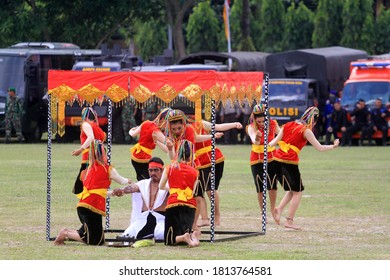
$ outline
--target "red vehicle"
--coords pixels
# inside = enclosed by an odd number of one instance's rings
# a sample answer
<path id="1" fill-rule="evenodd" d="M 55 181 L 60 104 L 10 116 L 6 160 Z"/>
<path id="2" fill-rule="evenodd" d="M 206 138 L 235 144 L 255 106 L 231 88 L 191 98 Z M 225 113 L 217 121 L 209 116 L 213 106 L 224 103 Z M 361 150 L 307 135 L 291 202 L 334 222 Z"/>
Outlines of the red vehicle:
<path id="1" fill-rule="evenodd" d="M 341 100 L 341 105 L 349 111 L 352 111 L 359 99 L 363 99 L 369 107 L 373 108 L 376 99 L 381 98 L 384 105 L 388 104 L 390 101 L 390 60 L 362 60 L 360 61 L 351 62 L 351 72 L 349 78 L 345 83 Z M 373 135 L 373 139 L 382 139 L 382 131 L 378 131 Z M 389 125 L 388 136 L 390 136 L 390 119 L 389 117 L 388 122 Z M 355 139 L 360 137 L 357 133 L 354 137 Z"/>

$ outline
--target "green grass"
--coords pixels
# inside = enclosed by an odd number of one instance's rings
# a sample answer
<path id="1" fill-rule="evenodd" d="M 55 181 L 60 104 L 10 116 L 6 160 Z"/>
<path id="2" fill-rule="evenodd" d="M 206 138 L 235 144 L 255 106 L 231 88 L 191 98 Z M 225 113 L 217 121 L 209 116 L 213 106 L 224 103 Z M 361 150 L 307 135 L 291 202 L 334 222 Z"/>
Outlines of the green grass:
<path id="1" fill-rule="evenodd" d="M 300 155 L 301 161 L 300 168 L 305 189 L 301 203 L 296 216 L 296 222 L 303 227 L 302 231 L 293 232 L 276 225 L 271 218 L 265 234 L 226 242 L 202 242 L 200 247 L 189 249 L 185 247 L 167 247 L 160 243 L 147 248 L 116 248 L 87 246 L 76 242 L 68 242 L 67 246 L 53 246 L 52 241 L 46 241 L 47 169 L 47 143 L 38 144 L 0 144 L 0 185 L 2 197 L 0 205 L 0 259 L 7 260 L 107 260 L 137 259 L 142 260 L 170 259 L 253 260 L 259 259 L 274 260 L 338 260 L 357 259 L 380 260 L 390 258 L 390 209 L 389 204 L 390 194 L 390 147 L 350 147 L 340 148 L 330 152 L 321 153 L 308 146 L 304 148 Z M 217 230 L 242 231 L 261 231 L 261 224 L 255 189 L 249 166 L 249 156 L 250 146 L 225 146 L 220 146 L 226 157 L 224 174 L 220 188 L 222 224 Z M 53 143 L 52 153 L 51 204 L 51 227 L 50 236 L 54 237 L 63 226 L 76 229 L 80 227 L 75 208 L 77 201 L 71 191 L 80 163 L 80 157 L 71 157 L 71 152 L 78 144 L 61 144 Z M 129 196 L 111 199 L 110 229 L 125 229 L 129 224 L 131 205 Z M 121 175 L 135 179 L 135 173 L 129 159 L 129 145 L 114 145 L 112 149 L 112 162 Z M 279 187 L 278 202 L 285 192 Z M 203 235 L 202 239 L 210 239 L 209 235 Z M 225 236 L 216 235 L 215 239 L 218 240 Z M 156 151 L 156 155 L 163 156 L 160 151 Z M 117 234 L 107 234 L 111 238 Z"/>

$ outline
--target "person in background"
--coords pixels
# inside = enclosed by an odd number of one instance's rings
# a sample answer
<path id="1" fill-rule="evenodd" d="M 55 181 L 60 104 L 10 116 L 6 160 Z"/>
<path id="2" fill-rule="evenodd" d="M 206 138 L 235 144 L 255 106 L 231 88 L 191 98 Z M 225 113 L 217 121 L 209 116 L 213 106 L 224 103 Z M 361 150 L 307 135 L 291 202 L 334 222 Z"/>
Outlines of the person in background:
<path id="1" fill-rule="evenodd" d="M 240 119 L 241 126 L 245 128 L 248 124 L 249 120 L 250 117 L 253 109 L 253 105 L 251 106 L 248 101 L 249 100 L 245 100 L 242 105 Z M 251 139 L 250 138 L 247 134 L 244 128 L 239 132 L 240 136 L 240 144 L 249 144 L 251 143 Z"/>
<path id="2" fill-rule="evenodd" d="M 327 128 L 325 145 L 329 145 L 330 144 L 330 140 L 332 135 L 334 136 L 334 140 L 338 138 L 338 133 L 342 133 L 341 142 L 341 146 L 345 146 L 346 145 L 346 141 L 347 135 L 346 136 L 348 125 L 349 127 L 348 117 L 348 113 L 341 105 L 341 100 L 337 98 L 334 103 L 334 109 L 332 113 L 331 114 L 329 127 Z"/>
<path id="3" fill-rule="evenodd" d="M 159 114 L 160 112 L 161 107 L 162 106 L 158 105 L 157 101 L 153 101 L 149 103 L 148 103 L 144 109 L 142 111 L 142 121 L 147 121 L 145 120 L 154 121 Z"/>
<path id="4" fill-rule="evenodd" d="M 135 140 L 133 137 L 131 137 L 129 133 L 130 129 L 137 126 L 135 116 L 136 118 L 137 112 L 137 108 L 133 100 L 126 100 L 123 102 L 121 114 L 123 130 L 124 135 L 125 139 L 125 143 L 129 144 L 133 144 Z"/>
<path id="5" fill-rule="evenodd" d="M 237 102 L 233 102 L 229 99 L 227 99 L 225 106 L 221 106 L 220 117 L 221 123 L 231 123 L 238 122 L 241 114 L 241 108 L 240 108 L 238 103 Z M 223 138 L 224 142 L 224 144 L 237 144 L 238 140 L 238 133 L 237 129 L 227 130 Z"/>
<path id="6" fill-rule="evenodd" d="M 288 122 L 281 128 L 279 133 L 269 144 L 270 148 L 279 145 L 279 149 L 274 152 L 275 167 L 278 180 L 281 184 L 286 192 L 278 207 L 274 208 L 274 218 L 276 223 L 280 224 L 281 215 L 285 207 L 289 204 L 288 215 L 284 224 L 285 228 L 297 230 L 302 229 L 294 221 L 295 215 L 300 203 L 304 189 L 299 168 L 299 154 L 308 142 L 317 150 L 321 152 L 333 150 L 339 146 L 339 139 L 335 139 L 333 145 L 323 145 L 319 143 L 312 131 L 319 117 L 319 110 L 315 107 L 309 107 L 299 120 Z"/>
<path id="7" fill-rule="evenodd" d="M 15 131 L 18 138 L 19 143 L 23 143 L 25 140 L 22 133 L 21 124 L 21 120 L 23 112 L 22 102 L 16 94 L 15 88 L 11 87 L 8 90 L 8 96 L 6 100 L 5 107 L 5 143 L 7 144 L 11 142 L 11 138 L 12 128 L 13 127 Z"/>
<path id="8" fill-rule="evenodd" d="M 359 143 L 360 147 L 363 143 L 363 141 L 368 133 L 368 125 L 370 117 L 370 113 L 363 99 L 360 99 L 356 104 L 354 109 L 351 114 L 350 113 L 352 125 L 348 127 L 346 135 L 347 137 L 347 142 L 350 147 L 352 144 L 352 140 L 353 134 L 358 133 L 356 132 L 361 132 L 361 135 Z"/>
<path id="9" fill-rule="evenodd" d="M 194 166 L 194 150 L 193 143 L 184 139 L 180 141 L 177 160 L 172 162 L 169 166 L 165 168 L 159 186 L 160 189 L 165 189 L 169 190 L 169 195 L 166 208 L 166 212 L 164 238 L 165 245 L 172 246 L 182 244 L 186 244 L 190 247 L 196 247 L 200 245 L 199 239 L 201 234 L 199 230 L 194 230 L 193 227 L 196 209 L 196 201 L 193 194 L 197 184 L 198 172 Z M 168 149 L 173 149 L 173 144 L 168 138 L 167 143 Z"/>
<path id="10" fill-rule="evenodd" d="M 89 159 L 89 147 L 91 143 L 95 140 L 99 140 L 104 142 L 106 138 L 106 133 L 99 127 L 97 114 L 92 107 L 85 107 L 82 111 L 82 120 L 80 136 L 80 140 L 81 144 L 80 148 L 76 149 L 72 151 L 72 156 L 78 156 L 82 153 L 81 160 L 81 166 L 78 174 L 76 178 L 72 192 L 75 194 L 80 194 L 83 190 L 83 184 L 80 177 L 83 170 L 85 170 L 87 167 Z"/>
<path id="11" fill-rule="evenodd" d="M 54 241 L 54 245 L 65 245 L 64 241 L 71 240 L 82 242 L 88 245 L 104 245 L 105 239 L 102 221 L 102 217 L 106 215 L 106 203 L 107 191 L 110 187 L 112 180 L 122 185 L 131 184 L 131 180 L 123 177 L 107 162 L 107 157 L 106 150 L 101 140 L 95 140 L 91 142 L 89 150 L 89 161 L 88 168 L 83 171 L 81 175 L 83 183 L 83 191 L 76 196 L 80 199 L 76 207 L 79 219 L 82 225 L 78 230 L 63 228 L 59 233 Z"/>
<path id="12" fill-rule="evenodd" d="M 371 145 L 372 137 L 373 134 L 378 130 L 382 132 L 382 145 L 385 146 L 387 145 L 387 141 L 388 127 L 387 119 L 390 115 L 385 106 L 383 106 L 381 98 L 377 98 L 375 101 L 375 108 L 371 110 L 371 116 L 369 126 L 368 137 L 369 145 Z"/>

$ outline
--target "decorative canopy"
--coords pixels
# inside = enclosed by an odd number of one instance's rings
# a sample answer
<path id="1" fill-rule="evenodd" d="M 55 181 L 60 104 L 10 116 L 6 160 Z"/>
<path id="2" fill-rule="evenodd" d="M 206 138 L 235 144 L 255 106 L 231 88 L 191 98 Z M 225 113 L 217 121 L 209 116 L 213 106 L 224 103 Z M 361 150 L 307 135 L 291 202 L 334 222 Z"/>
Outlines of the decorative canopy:
<path id="1" fill-rule="evenodd" d="M 157 98 L 166 104 L 172 104 L 180 94 L 190 101 L 195 103 L 196 110 L 200 111 L 202 95 L 224 104 L 229 99 L 233 101 L 260 101 L 262 96 L 263 72 L 227 72 L 205 71 L 173 72 L 92 72 L 49 70 L 48 92 L 51 96 L 52 121 L 58 121 L 58 133 L 62 136 L 64 132 L 65 103 L 72 103 L 76 101 L 82 103 L 102 102 L 107 96 L 113 102 L 118 104 L 127 98 L 132 97 L 141 104 Z"/>

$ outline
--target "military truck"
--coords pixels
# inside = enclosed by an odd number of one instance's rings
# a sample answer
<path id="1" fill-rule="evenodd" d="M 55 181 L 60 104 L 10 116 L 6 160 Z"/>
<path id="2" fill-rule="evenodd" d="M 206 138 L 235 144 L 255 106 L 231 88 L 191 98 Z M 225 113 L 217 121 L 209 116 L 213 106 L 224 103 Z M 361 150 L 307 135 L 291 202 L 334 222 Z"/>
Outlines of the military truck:
<path id="1" fill-rule="evenodd" d="M 22 100 L 24 113 L 21 120 L 22 126 L 22 132 L 27 142 L 35 142 L 40 140 L 43 133 L 47 131 L 47 101 L 45 97 L 47 93 L 47 89 L 48 69 L 70 70 L 72 67 L 76 58 L 93 56 L 100 54 L 100 50 L 83 50 L 78 46 L 70 43 L 52 42 L 22 42 L 0 50 L 0 135 L 5 135 L 4 112 L 5 102 L 7 95 L 7 91 L 9 87 L 15 87 L 17 96 Z"/>
<path id="2" fill-rule="evenodd" d="M 357 59 L 366 58 L 368 54 L 364 51 L 336 46 L 332 47 L 308 49 L 301 49 L 271 54 L 266 57 L 266 64 L 265 71 L 269 73 L 270 77 L 270 86 L 269 90 L 270 98 L 270 116 L 276 119 L 281 124 L 297 118 L 310 106 L 314 105 L 317 101 L 320 109 L 325 105 L 331 91 L 338 93 L 343 89 L 344 83 L 348 78 L 349 74 L 350 62 Z"/>

